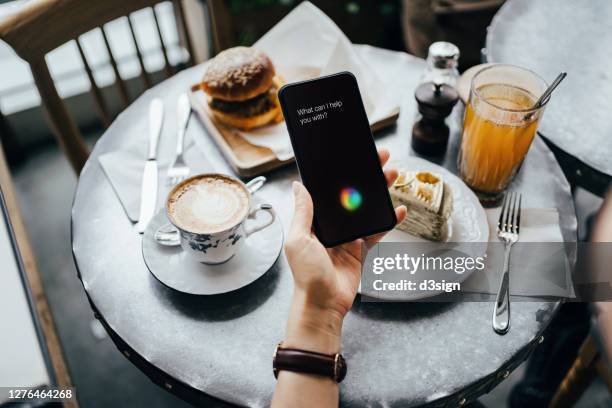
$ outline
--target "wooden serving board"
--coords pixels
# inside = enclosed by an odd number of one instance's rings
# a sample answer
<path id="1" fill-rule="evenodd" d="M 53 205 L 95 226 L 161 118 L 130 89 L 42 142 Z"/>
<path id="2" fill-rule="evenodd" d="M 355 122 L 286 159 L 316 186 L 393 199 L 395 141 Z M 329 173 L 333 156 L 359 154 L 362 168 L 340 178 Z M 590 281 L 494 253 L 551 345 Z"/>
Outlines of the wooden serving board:
<path id="1" fill-rule="evenodd" d="M 242 177 L 251 177 L 260 175 L 294 162 L 294 158 L 279 160 L 271 149 L 265 147 L 253 145 L 241 136 L 239 131 L 235 129 L 218 122 L 209 112 L 205 94 L 194 85 L 190 99 L 193 109 L 198 115 L 210 135 L 223 153 L 226 159 L 238 175 Z M 394 124 L 399 116 L 399 107 L 389 115 L 370 125 L 373 132 Z"/>

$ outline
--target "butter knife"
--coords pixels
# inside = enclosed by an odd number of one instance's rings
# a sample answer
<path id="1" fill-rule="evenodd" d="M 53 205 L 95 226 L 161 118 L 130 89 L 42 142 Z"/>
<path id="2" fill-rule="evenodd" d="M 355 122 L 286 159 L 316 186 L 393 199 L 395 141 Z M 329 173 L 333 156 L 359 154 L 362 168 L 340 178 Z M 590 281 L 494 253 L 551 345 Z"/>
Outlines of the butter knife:
<path id="1" fill-rule="evenodd" d="M 145 230 L 150 220 L 154 217 L 157 202 L 158 178 L 157 148 L 163 122 L 164 109 L 162 99 L 156 98 L 150 102 L 149 113 L 149 144 L 148 157 L 144 168 L 141 191 L 140 213 L 138 222 L 136 226 L 137 231 L 142 234 Z"/>

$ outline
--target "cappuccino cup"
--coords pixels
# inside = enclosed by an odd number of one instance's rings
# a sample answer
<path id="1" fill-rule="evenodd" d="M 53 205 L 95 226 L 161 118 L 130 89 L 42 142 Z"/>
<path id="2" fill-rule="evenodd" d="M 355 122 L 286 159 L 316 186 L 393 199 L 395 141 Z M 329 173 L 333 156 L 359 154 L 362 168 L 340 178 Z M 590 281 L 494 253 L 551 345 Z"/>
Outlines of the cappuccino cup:
<path id="1" fill-rule="evenodd" d="M 237 179 L 223 174 L 207 173 L 188 178 L 175 186 L 168 195 L 166 202 L 166 214 L 171 225 L 162 226 L 155 234 L 155 238 L 159 244 L 171 246 L 178 245 L 192 258 L 205 264 L 219 264 L 227 261 L 235 255 L 250 235 L 271 225 L 275 220 L 276 215 L 271 205 L 263 204 L 252 206 L 251 194 L 264 184 L 265 178 L 259 177 L 246 184 Z M 256 220 L 259 212 L 266 212 L 270 215 L 263 221 Z"/>

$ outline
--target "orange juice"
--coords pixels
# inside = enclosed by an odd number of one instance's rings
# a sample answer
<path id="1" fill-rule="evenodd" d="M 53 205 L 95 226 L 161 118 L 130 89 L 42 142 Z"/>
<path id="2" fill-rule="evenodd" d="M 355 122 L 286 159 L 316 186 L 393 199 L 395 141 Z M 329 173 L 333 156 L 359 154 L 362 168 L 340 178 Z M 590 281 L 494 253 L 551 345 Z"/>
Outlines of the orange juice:
<path id="1" fill-rule="evenodd" d="M 531 144 L 537 129 L 540 111 L 526 118 L 526 111 L 534 105 L 536 99 L 531 93 L 521 88 L 502 84 L 487 84 L 479 87 L 472 93 L 465 113 L 459 164 L 459 170 L 462 178 L 474 191 L 489 194 L 498 194 L 505 189 L 519 168 Z"/>

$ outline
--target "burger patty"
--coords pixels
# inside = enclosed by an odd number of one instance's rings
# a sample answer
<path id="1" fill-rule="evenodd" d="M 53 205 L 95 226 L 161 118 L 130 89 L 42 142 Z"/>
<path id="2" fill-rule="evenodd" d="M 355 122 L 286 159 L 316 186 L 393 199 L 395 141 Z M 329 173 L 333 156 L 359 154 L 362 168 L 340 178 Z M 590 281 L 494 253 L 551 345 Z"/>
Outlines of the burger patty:
<path id="1" fill-rule="evenodd" d="M 273 92 L 277 89 L 271 88 L 270 90 L 250 99 L 242 101 L 228 101 L 216 98 L 212 98 L 209 103 L 211 107 L 222 112 L 234 114 L 245 117 L 249 117 L 256 116 L 274 108 L 275 104 L 273 99 L 274 97 Z"/>

